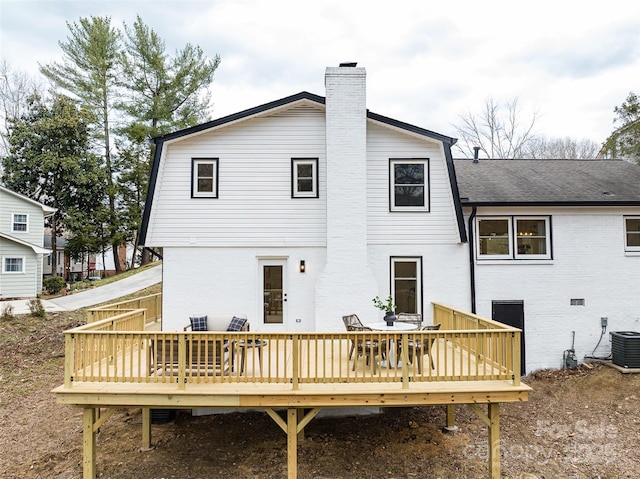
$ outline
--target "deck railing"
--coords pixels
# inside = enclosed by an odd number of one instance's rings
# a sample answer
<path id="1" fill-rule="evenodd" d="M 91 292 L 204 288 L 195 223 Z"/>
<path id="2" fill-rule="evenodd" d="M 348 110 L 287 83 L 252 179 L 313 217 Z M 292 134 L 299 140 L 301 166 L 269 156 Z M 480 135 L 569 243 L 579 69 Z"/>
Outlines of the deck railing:
<path id="1" fill-rule="evenodd" d="M 132 310 L 145 309 L 147 312 L 147 321 L 152 322 L 160 320 L 162 313 L 162 294 L 158 293 L 151 295 L 111 304 L 104 306 L 87 310 L 87 323 L 93 323 L 103 319 L 110 318 L 124 310 Z"/>
<path id="2" fill-rule="evenodd" d="M 185 389 L 188 384 L 247 383 L 273 383 L 288 384 L 294 391 L 309 383 L 401 383 L 403 388 L 410 388 L 410 382 L 508 380 L 519 386 L 520 354 L 520 330 L 439 304 L 434 304 L 434 322 L 443 324 L 439 331 L 413 331 L 398 333 L 375 332 L 295 333 L 231 332 L 166 332 L 144 331 L 148 320 L 144 310 L 124 311 L 107 307 L 99 311 L 116 315 L 65 332 L 65 387 L 71 387 L 74 382 L 173 383 L 177 389 Z M 426 346 L 430 354 L 417 359 L 408 357 L 417 343 Z M 367 356 L 357 357 L 359 344 L 366 354 L 367 346 L 372 347 L 370 361 Z M 386 361 L 398 367 L 382 367 L 380 361 Z"/>

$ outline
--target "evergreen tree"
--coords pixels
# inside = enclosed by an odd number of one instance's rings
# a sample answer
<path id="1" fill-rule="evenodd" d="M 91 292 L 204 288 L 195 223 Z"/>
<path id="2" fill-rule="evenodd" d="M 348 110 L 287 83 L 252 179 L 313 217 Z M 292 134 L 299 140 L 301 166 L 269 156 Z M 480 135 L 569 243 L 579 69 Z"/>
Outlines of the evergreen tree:
<path id="1" fill-rule="evenodd" d="M 63 62 L 40 66 L 41 72 L 61 88 L 80 99 L 83 105 L 93 113 L 100 127 L 94 130 L 95 136 L 101 141 L 106 175 L 109 214 L 109 235 L 117 273 L 122 270 L 119 255 L 119 246 L 123 243 L 125 234 L 119 220 L 117 193 L 117 171 L 112 160 L 111 121 L 112 107 L 117 98 L 117 79 L 120 73 L 121 33 L 112 27 L 110 17 L 81 18 L 77 23 L 67 23 L 70 34 L 66 42 L 58 42 L 64 53 Z"/>
<path id="2" fill-rule="evenodd" d="M 600 157 L 623 159 L 640 165 L 640 99 L 637 94 L 630 92 L 622 105 L 614 107 L 614 112 L 617 116 L 614 120 L 614 125 L 618 125 L 616 129 L 605 142 L 600 153 Z"/>

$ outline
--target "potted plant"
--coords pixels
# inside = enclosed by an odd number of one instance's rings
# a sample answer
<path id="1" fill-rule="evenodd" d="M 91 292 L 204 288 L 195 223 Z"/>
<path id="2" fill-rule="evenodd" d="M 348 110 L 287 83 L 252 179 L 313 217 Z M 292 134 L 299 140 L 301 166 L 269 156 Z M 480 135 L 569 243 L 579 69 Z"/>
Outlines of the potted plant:
<path id="1" fill-rule="evenodd" d="M 389 295 L 386 300 L 382 300 L 378 295 L 372 300 L 375 307 L 385 312 L 384 320 L 385 320 L 388 326 L 393 326 L 393 324 L 396 319 L 395 310 L 396 306 L 391 295 Z"/>

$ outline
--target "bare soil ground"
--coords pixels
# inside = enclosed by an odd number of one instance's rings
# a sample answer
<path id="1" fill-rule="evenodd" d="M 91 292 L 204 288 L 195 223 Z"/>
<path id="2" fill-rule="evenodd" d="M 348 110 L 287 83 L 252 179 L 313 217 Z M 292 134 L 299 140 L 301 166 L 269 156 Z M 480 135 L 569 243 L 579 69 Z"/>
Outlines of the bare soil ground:
<path id="1" fill-rule="evenodd" d="M 504 477 L 524 479 L 546 478 L 615 479 L 640 477 L 640 375 L 626 375 L 600 364 L 568 371 L 541 371 L 524 379 L 534 389 L 528 402 L 501 406 L 502 472 Z M 466 406 L 456 408 L 459 431 L 456 435 L 444 434 L 445 407 L 388 408 L 380 415 L 334 418 L 316 418 L 306 427 L 306 440 L 299 445 L 299 479 L 417 478 L 464 479 L 487 477 L 486 425 Z M 82 410 L 57 404 L 51 390 L 63 383 L 63 331 L 84 322 L 84 312 L 49 314 L 46 319 L 23 316 L 0 320 L 0 478 L 48 478 L 73 479 L 82 478 Z M 256 478 L 260 479 L 285 478 L 287 474 L 286 436 L 265 412 L 195 417 L 181 410 L 171 422 L 152 426 L 154 450 L 141 452 L 141 417 L 139 409 L 120 409 L 100 430 L 98 441 L 98 477 L 103 479 L 152 478 Z"/>

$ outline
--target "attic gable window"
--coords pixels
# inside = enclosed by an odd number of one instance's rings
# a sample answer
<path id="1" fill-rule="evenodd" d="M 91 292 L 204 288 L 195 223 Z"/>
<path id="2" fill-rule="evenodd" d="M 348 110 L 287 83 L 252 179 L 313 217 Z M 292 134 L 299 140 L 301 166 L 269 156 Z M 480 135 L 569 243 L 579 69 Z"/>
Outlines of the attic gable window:
<path id="1" fill-rule="evenodd" d="M 28 214 L 14 213 L 12 216 L 12 232 L 28 232 Z"/>
<path id="2" fill-rule="evenodd" d="M 640 251 L 640 217 L 625 217 L 625 251 Z"/>
<path id="3" fill-rule="evenodd" d="M 389 176 L 390 186 L 390 211 L 418 212 L 423 211 L 429 211 L 429 159 L 391 159 Z"/>
<path id="4" fill-rule="evenodd" d="M 192 192 L 191 196 L 194 198 L 198 197 L 213 198 L 218 198 L 218 158 L 192 158 Z"/>
<path id="5" fill-rule="evenodd" d="M 292 158 L 291 163 L 292 167 L 291 174 L 291 180 L 292 198 L 319 198 L 318 183 L 318 158 Z"/>

